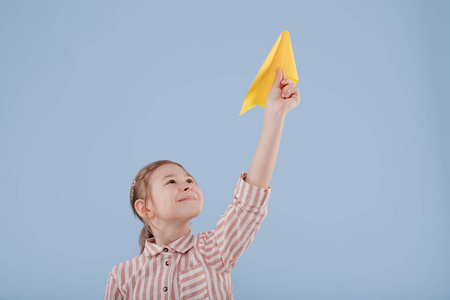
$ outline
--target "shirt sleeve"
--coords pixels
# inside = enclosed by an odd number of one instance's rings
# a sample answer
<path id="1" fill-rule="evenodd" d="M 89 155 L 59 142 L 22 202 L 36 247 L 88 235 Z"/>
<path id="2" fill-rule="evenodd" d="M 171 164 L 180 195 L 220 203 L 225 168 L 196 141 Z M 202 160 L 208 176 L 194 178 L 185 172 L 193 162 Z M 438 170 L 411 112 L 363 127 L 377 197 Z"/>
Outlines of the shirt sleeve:
<path id="1" fill-rule="evenodd" d="M 239 257 L 247 250 L 254 238 L 263 220 L 267 215 L 267 205 L 271 189 L 270 185 L 267 189 L 251 185 L 245 181 L 247 173 L 242 173 L 235 188 L 233 200 L 225 212 L 219 219 L 214 230 L 205 232 L 202 232 L 199 240 L 201 253 L 213 268 L 218 269 L 218 272 L 231 271 Z"/>
<path id="2" fill-rule="evenodd" d="M 112 269 L 109 274 L 105 293 L 104 300 L 122 300 L 123 298 L 122 296 L 116 280 L 116 276 L 114 276 L 114 272 Z"/>

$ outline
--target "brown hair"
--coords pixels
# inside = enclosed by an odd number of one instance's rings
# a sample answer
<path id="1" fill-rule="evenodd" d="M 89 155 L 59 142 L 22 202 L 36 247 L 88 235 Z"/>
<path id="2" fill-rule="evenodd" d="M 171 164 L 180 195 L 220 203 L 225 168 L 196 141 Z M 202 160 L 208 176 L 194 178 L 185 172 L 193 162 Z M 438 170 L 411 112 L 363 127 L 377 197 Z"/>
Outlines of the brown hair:
<path id="1" fill-rule="evenodd" d="M 131 187 L 130 196 L 130 203 L 132 210 L 134 214 L 138 219 L 144 223 L 144 225 L 139 238 L 139 243 L 141 251 L 140 253 L 142 254 L 145 247 L 145 243 L 146 239 L 154 237 L 150 224 L 157 229 L 150 221 L 148 218 L 142 218 L 137 212 L 135 208 L 135 202 L 139 199 L 143 199 L 145 207 L 147 206 L 147 201 L 151 201 L 150 188 L 150 184 L 149 179 L 152 173 L 159 167 L 166 164 L 172 164 L 176 165 L 180 167 L 188 174 L 192 177 L 184 168 L 181 164 L 168 160 L 159 160 L 149 164 L 140 170 L 134 179 L 135 185 Z"/>

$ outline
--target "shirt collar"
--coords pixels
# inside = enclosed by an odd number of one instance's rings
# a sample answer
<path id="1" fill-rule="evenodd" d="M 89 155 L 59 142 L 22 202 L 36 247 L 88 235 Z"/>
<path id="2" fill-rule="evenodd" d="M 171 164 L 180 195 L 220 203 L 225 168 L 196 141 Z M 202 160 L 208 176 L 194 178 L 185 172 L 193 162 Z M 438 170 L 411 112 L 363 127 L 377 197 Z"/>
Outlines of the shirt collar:
<path id="1" fill-rule="evenodd" d="M 145 250 L 144 248 L 143 254 L 147 256 L 154 256 L 164 251 L 165 248 L 171 249 L 178 252 L 182 253 L 186 252 L 194 246 L 194 235 L 191 229 L 188 233 L 177 240 L 173 242 L 168 245 L 159 245 L 155 243 L 155 238 L 146 239 L 145 246 Z"/>

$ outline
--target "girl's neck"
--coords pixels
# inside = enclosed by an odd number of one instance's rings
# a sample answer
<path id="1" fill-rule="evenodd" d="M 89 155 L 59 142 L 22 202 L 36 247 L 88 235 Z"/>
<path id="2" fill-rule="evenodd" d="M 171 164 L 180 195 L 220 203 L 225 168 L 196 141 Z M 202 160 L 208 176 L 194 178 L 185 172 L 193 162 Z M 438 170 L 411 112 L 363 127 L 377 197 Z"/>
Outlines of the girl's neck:
<path id="1" fill-rule="evenodd" d="M 162 225 L 156 226 L 161 229 L 161 231 L 157 230 L 156 229 L 152 230 L 155 238 L 155 243 L 159 245 L 168 245 L 182 237 L 188 233 L 189 233 L 190 229 L 190 222 L 188 221 L 187 223 L 183 224 L 176 224 L 178 225 L 173 224 L 165 226 L 160 226 Z"/>

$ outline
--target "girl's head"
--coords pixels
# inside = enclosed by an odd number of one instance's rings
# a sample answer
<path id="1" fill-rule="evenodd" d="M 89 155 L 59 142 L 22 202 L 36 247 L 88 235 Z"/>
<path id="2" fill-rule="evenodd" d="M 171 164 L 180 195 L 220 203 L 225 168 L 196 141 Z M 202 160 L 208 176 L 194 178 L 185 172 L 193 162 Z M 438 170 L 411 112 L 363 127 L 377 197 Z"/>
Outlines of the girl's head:
<path id="1" fill-rule="evenodd" d="M 203 207 L 203 198 L 202 193 L 196 183 L 195 179 L 178 163 L 167 160 L 160 160 L 152 163 L 141 169 L 136 176 L 130 191 L 130 202 L 133 212 L 144 224 L 139 241 L 142 253 L 145 246 L 145 240 L 154 236 L 154 230 L 163 230 L 165 224 L 182 225 L 199 215 Z"/>

